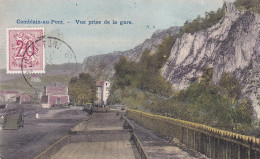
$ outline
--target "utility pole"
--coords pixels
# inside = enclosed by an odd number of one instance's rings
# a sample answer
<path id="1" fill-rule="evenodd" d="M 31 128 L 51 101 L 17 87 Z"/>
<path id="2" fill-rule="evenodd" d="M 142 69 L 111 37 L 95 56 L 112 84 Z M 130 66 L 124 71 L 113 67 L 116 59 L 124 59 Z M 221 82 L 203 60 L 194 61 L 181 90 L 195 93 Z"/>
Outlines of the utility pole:
<path id="1" fill-rule="evenodd" d="M 36 110 L 36 102 L 38 99 L 38 95 L 37 90 L 35 93 L 36 97 L 34 102 L 35 112 L 35 116 L 37 120 L 39 117 L 39 116 Z"/>

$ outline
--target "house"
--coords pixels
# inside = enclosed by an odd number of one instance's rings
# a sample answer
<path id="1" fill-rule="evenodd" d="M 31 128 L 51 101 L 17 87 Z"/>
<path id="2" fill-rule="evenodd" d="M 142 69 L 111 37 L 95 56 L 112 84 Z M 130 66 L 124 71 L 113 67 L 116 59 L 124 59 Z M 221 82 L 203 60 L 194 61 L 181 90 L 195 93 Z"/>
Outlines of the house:
<path id="1" fill-rule="evenodd" d="M 30 78 L 31 82 L 32 82 L 36 83 L 41 82 L 40 76 L 35 74 L 32 74 L 31 76 L 31 80 Z"/>
<path id="2" fill-rule="evenodd" d="M 46 85 L 44 88 L 43 94 L 41 98 L 43 108 L 44 107 L 49 107 L 55 105 L 65 105 L 69 103 L 68 86 L 57 82 L 53 83 L 49 85 Z"/>
<path id="3" fill-rule="evenodd" d="M 14 95 L 16 96 L 11 97 L 12 101 L 16 101 L 14 102 L 21 104 L 26 103 L 30 103 L 31 101 L 31 95 L 30 95 L 26 93 L 21 93 L 23 94 Z"/>
<path id="4" fill-rule="evenodd" d="M 107 100 L 109 95 L 110 85 L 109 81 L 103 80 L 101 81 L 97 81 L 96 83 L 97 91 L 97 95 L 98 99 L 95 103 L 97 104 L 95 105 L 107 105 Z"/>
<path id="5" fill-rule="evenodd" d="M 12 97 L 13 97 L 19 94 L 19 91 L 7 90 L 0 90 L 0 102 L 2 103 L 11 102 L 15 102 Z"/>

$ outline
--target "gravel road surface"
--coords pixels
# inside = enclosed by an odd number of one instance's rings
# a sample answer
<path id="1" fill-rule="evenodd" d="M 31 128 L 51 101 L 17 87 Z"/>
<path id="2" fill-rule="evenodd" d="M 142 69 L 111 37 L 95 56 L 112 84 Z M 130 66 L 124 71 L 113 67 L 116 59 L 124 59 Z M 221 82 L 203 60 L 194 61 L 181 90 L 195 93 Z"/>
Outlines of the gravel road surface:
<path id="1" fill-rule="evenodd" d="M 29 105 L 9 105 L 9 108 L 15 109 L 19 108 L 19 109 L 23 108 L 24 112 L 24 127 L 17 130 L 4 130 L 0 129 L 0 159 L 30 159 L 34 157 L 46 148 L 54 143 L 67 134 L 70 129 L 80 122 L 84 120 L 87 116 L 85 112 L 78 109 L 62 108 L 58 108 L 44 109 L 39 106 Z M 35 119 L 35 112 L 39 113 L 39 119 Z M 0 116 L 6 112 L 6 110 L 0 110 Z M 3 120 L 0 118 L 0 127 L 2 127 Z"/>

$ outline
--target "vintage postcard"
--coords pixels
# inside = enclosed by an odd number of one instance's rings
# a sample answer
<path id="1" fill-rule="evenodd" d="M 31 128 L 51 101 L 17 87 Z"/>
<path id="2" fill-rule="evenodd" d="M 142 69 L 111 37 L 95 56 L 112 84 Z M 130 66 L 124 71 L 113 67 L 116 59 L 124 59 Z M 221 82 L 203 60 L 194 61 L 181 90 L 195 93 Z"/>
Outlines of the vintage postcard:
<path id="1" fill-rule="evenodd" d="M 260 159 L 260 153 L 260 0 L 97 0 L 0 0 L 0 159 L 151 159 L 208 159 Z"/>

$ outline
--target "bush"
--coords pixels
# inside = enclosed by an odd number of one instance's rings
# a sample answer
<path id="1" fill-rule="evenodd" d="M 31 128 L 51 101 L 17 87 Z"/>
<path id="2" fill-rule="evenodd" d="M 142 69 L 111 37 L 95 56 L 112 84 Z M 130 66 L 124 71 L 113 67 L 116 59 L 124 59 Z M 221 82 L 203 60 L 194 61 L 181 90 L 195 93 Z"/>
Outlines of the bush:
<path id="1" fill-rule="evenodd" d="M 234 125 L 231 114 L 232 114 L 232 104 L 230 99 L 226 98 L 221 95 L 217 93 L 212 93 L 208 87 L 207 89 L 198 96 L 194 102 L 194 106 L 192 108 L 193 116 L 192 120 L 198 123 L 200 123 L 219 128 L 227 130 L 232 130 L 234 126 Z"/>
<path id="2" fill-rule="evenodd" d="M 133 62 L 129 62 L 127 58 L 125 56 L 121 56 L 123 57 L 119 60 L 119 62 L 115 64 L 115 68 L 114 66 L 116 72 L 114 76 L 114 81 L 112 87 L 112 89 L 124 89 L 124 88 L 132 85 L 136 78 L 136 76 L 138 72 L 137 64 Z"/>
<path id="3" fill-rule="evenodd" d="M 150 51 L 147 48 L 143 53 L 141 59 L 139 63 L 132 62 L 127 60 L 127 58 L 123 56 L 119 61 L 119 62 L 115 64 L 115 71 L 114 80 L 111 92 L 117 89 L 134 88 L 139 89 L 150 92 L 150 93 L 159 94 L 163 96 L 169 96 L 172 92 L 172 86 L 167 80 L 162 77 L 160 70 L 163 65 L 166 61 L 169 55 L 171 50 L 171 46 L 172 46 L 176 39 L 170 36 L 167 36 L 159 47 L 156 53 L 152 55 Z"/>
<path id="4" fill-rule="evenodd" d="M 223 7 L 218 9 L 217 11 L 206 12 L 205 14 L 205 18 L 203 18 L 200 16 L 199 16 L 191 22 L 187 21 L 184 23 L 183 30 L 184 33 L 192 33 L 192 34 L 196 32 L 197 31 L 204 30 L 212 26 L 218 22 L 224 15 L 225 13 L 225 9 L 223 4 Z"/>
<path id="5" fill-rule="evenodd" d="M 79 104 L 92 103 L 97 99 L 96 95 L 96 91 L 97 89 L 95 85 L 95 81 L 93 77 L 87 73 L 82 73 L 78 76 L 80 77 L 72 77 L 69 83 L 68 94 L 69 92 L 70 97 L 72 102 Z"/>
<path id="6" fill-rule="evenodd" d="M 252 105 L 248 99 L 239 100 L 238 96 L 234 91 L 240 92 L 240 87 L 238 81 L 229 74 L 228 73 L 224 73 L 221 78 L 219 86 L 212 83 L 213 68 L 206 68 L 199 82 L 193 82 L 187 89 L 176 92 L 174 96 L 167 98 L 162 97 L 158 95 L 148 95 L 147 97 L 151 102 L 144 104 L 145 108 L 150 110 L 153 113 L 180 119 L 193 122 L 199 123 L 207 125 L 221 129 L 232 131 L 240 133 L 252 133 L 252 124 L 254 120 L 254 111 Z"/>
<path id="7" fill-rule="evenodd" d="M 236 124 L 236 126 L 235 130 L 239 132 L 246 133 L 250 131 L 253 127 L 252 128 L 252 124 L 254 120 L 254 110 L 250 101 L 246 98 L 243 98 L 239 104 L 235 107 L 232 115 L 233 119 Z"/>
<path id="8" fill-rule="evenodd" d="M 258 12 L 259 14 L 260 10 L 260 1 L 258 0 L 236 0 L 236 2 L 234 3 L 237 9 L 244 12 L 247 11 Z"/>
<path id="9" fill-rule="evenodd" d="M 228 95 L 229 97 L 233 99 L 233 101 L 238 100 L 240 93 L 241 88 L 239 82 L 229 73 L 223 73 L 221 77 L 219 83 L 219 85 L 222 89 L 223 93 Z"/>

